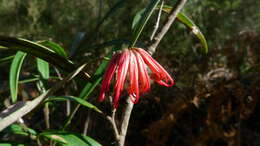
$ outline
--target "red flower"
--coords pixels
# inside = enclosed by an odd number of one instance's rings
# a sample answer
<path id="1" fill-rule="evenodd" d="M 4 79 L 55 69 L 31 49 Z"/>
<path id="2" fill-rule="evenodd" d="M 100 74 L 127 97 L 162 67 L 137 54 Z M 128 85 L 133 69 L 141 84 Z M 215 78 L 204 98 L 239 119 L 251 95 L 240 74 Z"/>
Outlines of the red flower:
<path id="1" fill-rule="evenodd" d="M 124 88 L 125 83 L 128 76 L 128 92 L 130 96 L 133 103 L 137 103 L 141 94 L 149 91 L 150 87 L 150 79 L 148 75 L 147 66 L 151 69 L 151 77 L 154 81 L 163 86 L 170 87 L 174 85 L 174 81 L 164 68 L 155 60 L 151 56 L 151 55 L 144 50 L 140 48 L 133 48 L 129 49 L 126 49 L 113 55 L 113 56 L 108 66 L 103 78 L 101 90 L 99 98 L 99 101 L 103 101 L 105 97 L 105 93 L 109 91 L 111 82 L 115 73 L 114 99 L 113 102 L 114 108 L 118 108 L 119 98 L 121 93 Z"/>

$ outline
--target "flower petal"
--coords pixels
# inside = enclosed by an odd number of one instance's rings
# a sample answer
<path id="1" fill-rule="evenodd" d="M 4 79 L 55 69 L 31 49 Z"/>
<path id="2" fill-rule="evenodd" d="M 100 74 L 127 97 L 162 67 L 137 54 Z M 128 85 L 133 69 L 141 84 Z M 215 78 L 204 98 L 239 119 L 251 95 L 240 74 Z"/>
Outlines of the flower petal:
<path id="1" fill-rule="evenodd" d="M 103 77 L 103 79 L 100 93 L 99 97 L 99 101 L 103 101 L 105 97 L 105 93 L 109 90 L 110 84 L 116 69 L 118 65 L 118 57 L 119 59 L 121 54 L 115 54 L 111 59 L 111 60 Z"/>
<path id="2" fill-rule="evenodd" d="M 136 48 L 136 49 L 140 54 L 142 57 L 144 61 L 148 66 L 151 69 L 152 73 L 152 77 L 158 84 L 168 87 L 170 87 L 174 85 L 174 81 L 164 68 L 155 60 L 153 59 L 149 53 L 144 50 L 140 48 Z"/>
<path id="3" fill-rule="evenodd" d="M 128 50 L 124 50 L 121 55 L 118 63 L 118 70 L 116 82 L 114 89 L 115 90 L 114 101 L 114 108 L 117 108 L 118 106 L 119 99 L 121 92 L 123 89 L 126 76 L 127 75 L 130 57 L 129 51 Z"/>
<path id="4" fill-rule="evenodd" d="M 139 78 L 140 89 L 140 93 L 142 93 L 147 92 L 150 88 L 150 79 L 147 71 L 147 67 L 145 63 L 144 62 L 144 61 L 139 53 L 140 52 L 134 51 L 136 58 L 138 66 Z"/>
<path id="5" fill-rule="evenodd" d="M 132 51 L 130 51 L 130 58 L 129 69 L 129 73 L 130 79 L 129 77 L 130 83 L 128 91 L 130 95 L 130 97 L 133 103 L 137 103 L 139 99 L 140 95 L 139 97 L 139 84 L 138 77 L 139 79 L 138 74 L 138 67 L 136 57 Z"/>

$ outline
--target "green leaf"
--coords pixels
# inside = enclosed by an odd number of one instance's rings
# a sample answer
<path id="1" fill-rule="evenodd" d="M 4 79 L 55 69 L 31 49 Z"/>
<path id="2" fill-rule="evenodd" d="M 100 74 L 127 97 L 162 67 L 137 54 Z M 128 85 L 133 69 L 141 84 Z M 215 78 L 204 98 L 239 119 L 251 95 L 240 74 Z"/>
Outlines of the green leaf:
<path id="1" fill-rule="evenodd" d="M 51 41 L 39 41 L 39 45 L 40 44 L 47 47 L 51 49 L 55 52 L 61 56 L 62 56 L 66 58 L 68 57 L 68 56 L 63 47 L 62 47 L 58 44 Z"/>
<path id="2" fill-rule="evenodd" d="M 20 80 L 19 83 L 20 84 L 28 83 L 33 82 L 40 80 L 40 78 L 38 77 L 34 77 L 36 78 L 31 78 L 23 80 Z"/>
<path id="3" fill-rule="evenodd" d="M 138 24 L 138 22 L 139 24 L 143 15 L 144 15 L 145 9 L 143 9 L 138 12 L 136 14 L 134 18 L 132 24 L 132 28 L 131 26 L 132 30 L 135 30 Z"/>
<path id="4" fill-rule="evenodd" d="M 31 111 L 38 105 L 47 97 L 52 94 L 57 90 L 64 86 L 64 84 L 72 79 L 83 70 L 86 65 L 86 64 L 83 65 L 78 68 L 78 69 L 71 73 L 65 78 L 61 81 L 57 83 L 50 89 L 45 92 L 38 97 L 31 101 L 20 101 L 13 105 L 9 107 L 0 113 L 0 131 L 1 131 L 25 115 Z"/>
<path id="5" fill-rule="evenodd" d="M 49 63 L 39 58 L 36 59 L 37 63 L 37 68 L 44 80 L 45 78 L 47 80 L 49 77 Z"/>
<path id="6" fill-rule="evenodd" d="M 28 133 L 24 131 L 23 127 L 19 126 L 21 125 L 15 124 L 13 124 L 9 126 L 4 132 L 8 132 L 9 133 L 21 135 L 28 136 L 29 134 Z"/>
<path id="7" fill-rule="evenodd" d="M 151 15 L 155 9 L 158 4 L 160 0 L 151 0 L 147 7 L 144 9 L 138 12 L 134 18 L 132 25 L 132 28 L 134 32 L 133 35 L 133 39 L 131 47 L 135 46 L 136 43 L 139 38 L 141 33 L 142 33 L 143 29 L 148 21 Z"/>
<path id="8" fill-rule="evenodd" d="M 79 98 L 86 99 L 95 88 L 102 80 L 103 73 L 104 73 L 108 63 L 109 62 L 111 57 L 112 57 L 113 52 L 119 50 L 120 48 L 121 47 L 117 47 L 123 44 L 124 43 L 125 43 L 124 41 L 119 44 L 118 43 L 117 41 L 113 42 L 117 44 L 113 44 L 117 46 L 114 47 L 113 48 L 111 52 L 109 52 L 109 53 L 102 61 L 98 68 L 94 74 L 91 79 L 91 82 L 88 82 L 80 93 Z M 111 42 L 108 44 L 111 45 L 110 43 L 113 43 Z"/>
<path id="9" fill-rule="evenodd" d="M 200 42 L 204 49 L 204 52 L 207 53 L 208 51 L 208 47 L 207 42 L 204 36 L 200 30 L 199 27 L 197 27 L 193 21 L 183 13 L 179 12 L 177 16 L 177 20 L 182 23 L 191 30 L 200 41 Z M 169 13 L 170 13 L 170 12 L 172 8 L 171 6 L 164 5 L 162 9 L 164 12 Z M 160 7 L 161 6 L 156 7 L 159 9 Z"/>
<path id="10" fill-rule="evenodd" d="M 0 146 L 27 146 L 25 144 L 21 144 L 14 142 L 0 142 Z"/>
<path id="11" fill-rule="evenodd" d="M 70 71 L 77 69 L 71 61 L 58 54 L 54 51 L 51 49 L 39 44 L 33 42 L 28 40 L 15 38 L 9 37 L 0 36 L 0 45 L 13 50 L 22 51 L 37 57 L 42 59 L 62 69 L 67 72 L 72 72 Z"/>
<path id="12" fill-rule="evenodd" d="M 21 69 L 22 64 L 26 55 L 26 53 L 20 52 L 21 51 L 17 52 L 12 62 L 9 75 L 9 82 L 11 94 L 11 98 L 13 103 L 15 103 L 17 101 L 18 87 L 19 76 Z"/>
<path id="13" fill-rule="evenodd" d="M 102 111 L 97 108 L 97 107 L 92 104 L 88 102 L 83 99 L 71 96 L 61 96 L 57 97 L 49 97 L 48 100 L 47 98 L 45 102 L 56 101 L 64 101 L 68 100 L 72 101 L 77 102 L 77 103 L 89 108 L 94 110 L 100 113 L 102 113 Z"/>
<path id="14" fill-rule="evenodd" d="M 87 136 L 82 135 L 74 133 L 65 132 L 61 131 L 52 131 L 48 132 L 44 132 L 39 135 L 55 141 L 60 143 L 61 145 L 72 146 L 100 146 L 102 145 L 93 139 Z"/>
<path id="15" fill-rule="evenodd" d="M 3 57 L 5 58 L 0 58 L 0 64 L 4 62 L 6 62 L 12 60 L 13 60 L 13 59 L 15 55 L 11 55 L 13 56 Z"/>
<path id="16" fill-rule="evenodd" d="M 30 128 L 28 128 L 24 126 L 22 126 L 18 124 L 13 124 L 11 125 L 7 128 L 4 130 L 4 132 L 9 133 L 21 135 L 27 136 L 32 135 L 36 135 L 37 133 L 36 131 Z"/>
<path id="17" fill-rule="evenodd" d="M 103 73 L 105 70 L 108 63 L 108 62 L 109 61 L 104 59 L 101 64 L 100 64 L 93 77 L 92 77 L 94 81 L 92 82 L 88 82 L 81 92 L 80 93 L 79 97 L 84 99 L 88 99 L 87 98 L 90 94 L 100 82 L 101 82 Z"/>

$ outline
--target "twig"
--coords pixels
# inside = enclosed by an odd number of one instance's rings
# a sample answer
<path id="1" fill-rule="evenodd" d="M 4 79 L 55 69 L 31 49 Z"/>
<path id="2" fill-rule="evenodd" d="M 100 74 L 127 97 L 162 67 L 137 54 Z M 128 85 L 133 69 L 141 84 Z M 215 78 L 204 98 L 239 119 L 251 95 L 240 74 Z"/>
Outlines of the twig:
<path id="1" fill-rule="evenodd" d="M 112 125 L 114 134 L 117 142 L 119 142 L 120 136 L 117 126 L 115 121 L 115 117 L 116 109 L 113 109 L 112 114 L 111 116 L 106 116 L 107 119 L 111 124 Z"/>
<path id="2" fill-rule="evenodd" d="M 151 42 L 153 40 L 154 36 L 157 31 L 159 27 L 159 24 L 161 16 L 162 8 L 164 4 L 164 0 L 163 0 L 161 4 L 157 19 L 156 23 L 154 27 L 154 29 L 150 38 Z"/>
<path id="3" fill-rule="evenodd" d="M 71 112 L 71 103 L 68 99 L 66 102 L 66 116 L 69 116 Z"/>
<path id="4" fill-rule="evenodd" d="M 45 121 L 46 129 L 50 129 L 50 118 L 49 105 L 48 103 L 45 103 L 44 110 L 43 108 L 44 112 L 44 117 Z"/>
<path id="5" fill-rule="evenodd" d="M 83 135 L 87 135 L 88 130 L 90 121 L 91 121 L 91 113 L 89 109 L 88 109 L 87 113 L 87 117 L 84 125 Z"/>
<path id="6" fill-rule="evenodd" d="M 130 95 L 127 100 L 127 102 L 125 110 L 123 113 L 122 119 L 121 122 L 120 137 L 120 139 L 118 145 L 120 146 L 124 146 L 126 134 L 127 132 L 129 121 L 133 107 L 134 103 L 132 102 L 130 98 L 131 95 Z"/>
<path id="7" fill-rule="evenodd" d="M 172 24 L 174 21 L 177 15 L 184 6 L 184 4 L 188 1 L 186 0 L 178 0 L 175 6 L 170 13 L 170 14 L 165 22 L 163 26 L 156 34 L 154 38 L 151 42 L 152 43 L 148 46 L 148 50 L 150 54 L 153 54 L 156 50 L 157 47 L 161 40 L 169 29 Z"/>

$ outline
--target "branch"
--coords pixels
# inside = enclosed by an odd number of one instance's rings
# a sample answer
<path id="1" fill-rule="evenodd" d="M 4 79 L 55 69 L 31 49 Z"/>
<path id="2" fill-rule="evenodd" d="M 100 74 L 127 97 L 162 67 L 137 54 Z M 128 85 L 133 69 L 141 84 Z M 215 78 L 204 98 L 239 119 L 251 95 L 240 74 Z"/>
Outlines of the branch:
<path id="1" fill-rule="evenodd" d="M 169 29 L 172 24 L 176 18 L 177 15 L 184 6 L 184 4 L 188 1 L 186 0 L 178 0 L 176 4 L 173 8 L 163 26 L 156 34 L 154 38 L 151 42 L 151 43 L 148 47 L 148 51 L 151 55 L 152 54 L 156 51 L 156 49 L 161 40 Z"/>
<path id="2" fill-rule="evenodd" d="M 111 123 L 113 130 L 117 143 L 119 143 L 120 138 L 120 134 L 119 134 L 117 126 L 115 121 L 115 117 L 116 109 L 113 109 L 112 111 L 112 115 L 110 116 L 106 116 L 106 119 Z"/>
<path id="3" fill-rule="evenodd" d="M 154 36 L 157 31 L 158 30 L 161 17 L 161 14 L 164 3 L 164 0 L 163 0 L 160 7 L 157 19 L 156 24 L 155 23 L 154 29 L 150 38 L 150 41 L 152 41 L 154 37 Z"/>
<path id="4" fill-rule="evenodd" d="M 131 94 L 127 99 L 127 101 L 125 109 L 123 113 L 121 122 L 120 137 L 118 145 L 120 146 L 124 146 L 126 134 L 127 132 L 129 121 L 133 107 L 134 103 L 131 100 L 131 96 L 130 98 Z"/>

